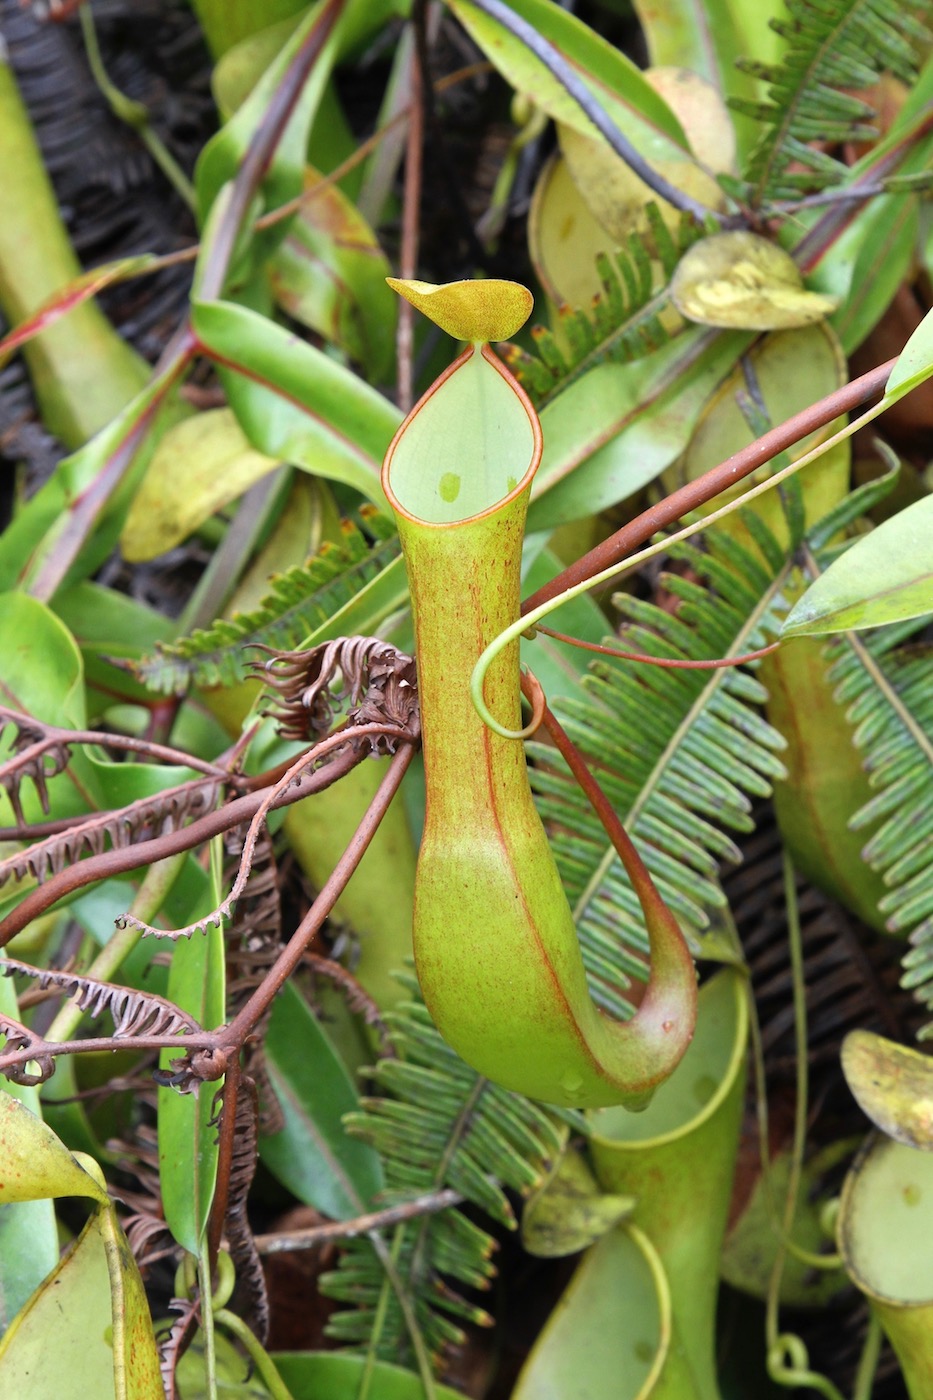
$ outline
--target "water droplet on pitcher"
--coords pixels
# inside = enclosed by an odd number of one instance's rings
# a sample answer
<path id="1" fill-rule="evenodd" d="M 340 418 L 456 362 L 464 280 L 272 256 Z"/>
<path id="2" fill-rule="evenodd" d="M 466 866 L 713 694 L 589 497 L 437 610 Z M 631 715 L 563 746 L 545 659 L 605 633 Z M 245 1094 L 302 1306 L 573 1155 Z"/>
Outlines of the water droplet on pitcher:
<path id="1" fill-rule="evenodd" d="M 442 499 L 448 503 L 454 502 L 460 493 L 461 479 L 458 474 L 451 472 L 445 472 L 441 477 L 439 483 L 439 493 Z"/>
<path id="2" fill-rule="evenodd" d="M 563 1073 L 560 1078 L 560 1083 L 563 1090 L 571 1097 L 575 1098 L 580 1096 L 583 1088 L 583 1080 L 579 1073 L 568 1070 Z"/>

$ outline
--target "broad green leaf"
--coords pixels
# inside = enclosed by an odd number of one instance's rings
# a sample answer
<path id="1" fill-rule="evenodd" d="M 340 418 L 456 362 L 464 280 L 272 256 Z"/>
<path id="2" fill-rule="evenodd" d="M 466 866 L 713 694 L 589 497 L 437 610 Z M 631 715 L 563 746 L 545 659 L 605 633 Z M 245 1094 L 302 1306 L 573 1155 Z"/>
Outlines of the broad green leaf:
<path id="1" fill-rule="evenodd" d="M 691 246 L 682 259 L 671 282 L 671 296 L 675 306 L 689 320 L 708 325 L 757 331 L 805 326 L 823 319 L 836 309 L 836 299 L 806 290 L 794 259 L 776 244 L 751 232 L 739 231 L 714 235 Z"/>
<path id="2" fill-rule="evenodd" d="M 841 1054 L 842 1067 L 850 1090 L 867 1117 L 890 1138 L 914 1148 L 933 1150 L 933 1058 L 907 1046 L 900 1045 L 870 1031 L 857 1030 L 849 1033 L 843 1042 Z"/>
<path id="3" fill-rule="evenodd" d="M 111 659 L 136 660 L 154 649 L 157 643 L 170 640 L 175 634 L 177 624 L 130 596 L 99 584 L 86 581 L 58 593 L 53 600 L 53 610 L 71 633 L 80 649 L 83 661 L 89 713 L 92 719 L 117 700 L 151 702 L 151 693 L 125 670 L 114 665 Z M 177 729 L 172 732 L 175 742 L 179 742 Z"/>
<path id="4" fill-rule="evenodd" d="M 887 382 L 885 390 L 885 401 L 891 401 L 902 396 L 930 377 L 933 372 L 933 311 L 929 311 L 912 335 L 901 353 Z"/>
<path id="5" fill-rule="evenodd" d="M 82 660 L 79 650 L 65 627 L 46 606 L 24 593 L 0 594 L 0 632 L 6 641 L 0 691 L 1 702 L 25 714 L 64 727 L 83 728 L 85 721 Z M 93 763 L 87 754 L 75 749 L 66 770 L 46 780 L 50 813 L 55 817 L 75 815 L 97 807 L 100 792 Z M 27 820 L 43 820 L 42 805 L 31 778 L 25 779 L 19 792 Z M 12 731 L 8 729 L 0 741 L 0 755 L 6 760 L 11 754 Z M 6 795 L 0 798 L 0 811 L 7 811 L 6 822 L 13 821 Z"/>
<path id="6" fill-rule="evenodd" d="M 396 8 L 394 0 L 348 0 L 334 25 L 305 82 L 263 182 L 264 208 L 273 209 L 300 193 L 310 127 L 335 63 L 345 54 L 381 28 Z M 321 2 L 310 8 L 289 39 L 281 47 L 258 82 L 230 120 L 203 148 L 196 167 L 196 185 L 199 217 L 203 221 L 222 187 L 233 179 L 252 140 L 266 116 L 269 104 L 290 64 L 317 27 L 325 7 Z M 263 25 L 284 18 L 282 7 L 261 9 Z"/>
<path id="7" fill-rule="evenodd" d="M 918 617 L 933 612 L 933 496 L 927 496 L 881 524 L 858 540 L 817 579 L 789 613 L 782 630 L 782 636 L 813 635 L 869 628 Z"/>
<path id="8" fill-rule="evenodd" d="M 197 1094 L 180 1094 L 172 1088 L 158 1088 L 158 1137 L 161 1186 L 165 1217 L 175 1239 L 191 1254 L 197 1255 L 209 1215 L 215 1186 L 218 1153 L 215 1099 L 223 1081 L 203 1084 Z M 190 939 L 180 938 L 174 946 L 168 987 L 168 998 L 195 1017 L 206 1030 L 222 1025 L 225 1013 L 224 948 L 223 929 L 211 925 L 205 934 L 195 933 Z M 169 1070 L 177 1052 L 162 1051 L 159 1067 Z M 212 904 L 218 881 L 212 879 L 208 897 Z"/>
<path id="9" fill-rule="evenodd" d="M 214 66 L 211 76 L 211 90 L 223 121 L 227 123 L 240 108 L 300 22 L 299 10 L 307 7 L 303 0 L 278 0 L 294 11 L 285 18 L 275 19 L 266 6 L 263 18 L 269 21 L 265 27 L 253 31 L 243 38 L 230 44 Z"/>
<path id="10" fill-rule="evenodd" d="M 424 1390 L 420 1377 L 412 1372 L 384 1361 L 371 1362 L 366 1356 L 332 1352 L 296 1352 L 275 1354 L 272 1359 L 295 1400 L 347 1400 L 359 1394 L 364 1375 L 369 1377 L 372 1400 L 423 1400 Z M 435 1381 L 436 1400 L 463 1400 L 462 1393 Z"/>
<path id="11" fill-rule="evenodd" d="M 497 279 L 466 280 L 444 284 L 435 284 L 391 277 L 386 279 L 391 287 L 454 339 L 476 343 L 502 341 L 510 338 L 526 323 L 533 306 L 533 295 L 519 283 Z"/>
<path id="12" fill-rule="evenodd" d="M 165 434 L 156 449 L 130 509 L 120 539 L 121 553 L 129 562 L 141 562 L 155 558 L 186 539 L 203 521 L 245 492 L 278 465 L 277 460 L 252 449 L 230 408 L 210 410 L 179 422 Z"/>
<path id="13" fill-rule="evenodd" d="M 631 1214 L 636 1204 L 634 1197 L 614 1195 L 602 1191 L 581 1154 L 571 1148 L 560 1160 L 554 1172 L 541 1188 L 527 1201 L 522 1215 L 521 1236 L 525 1251 L 540 1257 L 558 1257 L 578 1252 L 594 1243 Z"/>
<path id="14" fill-rule="evenodd" d="M 277 459 L 290 462 L 314 474 L 350 485 L 377 504 L 385 505 L 379 481 L 380 462 L 402 417 L 395 407 L 346 368 L 261 315 L 230 302 L 194 303 L 193 326 L 208 356 L 214 360 L 238 422 L 255 449 Z"/>
<path id="15" fill-rule="evenodd" d="M 288 982 L 275 1001 L 265 1041 L 267 1075 L 283 1112 L 285 1125 L 281 1132 L 261 1137 L 260 1159 L 300 1200 L 334 1219 L 348 1219 L 371 1207 L 374 1196 L 383 1187 L 379 1157 L 368 1145 L 349 1137 L 342 1126 L 343 1115 L 359 1107 L 357 1095 L 349 1075 L 299 992 Z"/>
<path id="16" fill-rule="evenodd" d="M 278 304 L 295 320 L 319 333 L 363 367 L 367 378 L 377 383 L 388 378 L 393 361 L 397 304 L 386 283 L 391 268 L 372 229 L 349 198 L 336 186 L 322 183 L 321 173 L 308 167 L 305 173 L 306 199 L 275 254 L 269 270 L 270 284 Z"/>
<path id="17" fill-rule="evenodd" d="M 721 380 L 705 406 L 682 458 L 665 476 L 664 484 L 669 490 L 696 479 L 734 453 L 750 445 L 763 427 L 780 423 L 839 387 L 847 378 L 845 359 L 835 336 L 826 324 L 771 333 L 759 339 L 749 351 L 746 359 Z M 803 493 L 805 523 L 810 526 L 842 500 L 848 491 L 850 452 L 848 442 L 842 442 L 796 476 Z M 705 514 L 740 497 L 752 486 L 768 479 L 776 468 L 800 457 L 841 425 L 838 421 L 796 443 L 786 454 L 722 493 L 700 511 Z M 755 500 L 751 506 L 781 543 L 789 540 L 789 527 L 780 495 L 775 491 Z M 757 549 L 738 513 L 723 520 L 719 526 L 757 554 Z M 748 372 L 754 375 L 762 424 L 748 418 Z"/>
<path id="18" fill-rule="evenodd" d="M 557 49 L 644 158 L 651 160 L 684 159 L 686 142 L 682 128 L 672 112 L 629 59 L 575 17 L 550 0 L 511 0 L 510 9 Z M 523 93 L 555 119 L 592 136 L 595 128 L 563 86 L 525 46 L 499 22 L 488 17 L 467 0 L 448 0 L 449 6 L 484 53 L 518 92 Z"/>
<path id="19" fill-rule="evenodd" d="M 0 1203 L 30 1201 L 67 1196 L 87 1196 L 101 1204 L 109 1201 L 105 1189 L 78 1161 L 48 1126 L 21 1102 L 8 1093 L 0 1092 Z"/>
<path id="20" fill-rule="evenodd" d="M 631 364 L 606 363 L 595 367 L 544 407 L 541 416 L 545 452 L 535 482 L 529 516 L 529 530 L 552 528 L 599 511 L 628 497 L 654 479 L 682 453 L 711 394 L 748 344 L 749 337 L 740 334 L 715 336 L 699 330 L 689 330 L 661 350 Z"/>
<path id="21" fill-rule="evenodd" d="M 102 501 L 92 531 L 58 586 L 67 586 L 92 573 L 108 556 L 115 545 L 124 514 L 161 430 L 188 411 L 170 399 L 165 401 L 180 371 L 175 363 L 143 389 L 112 422 L 84 446 L 60 462 L 51 478 L 20 510 L 0 538 L 0 588 L 32 588 L 49 561 L 62 547 L 62 538 L 92 486 Z"/>
<path id="22" fill-rule="evenodd" d="M 107 1261 L 101 1237 L 93 1216 L 51 1275 L 42 1283 L 0 1343 L 0 1388 L 6 1395 L 42 1400 L 116 1400 L 113 1347 L 108 1339 L 113 1322 Z"/>
<path id="23" fill-rule="evenodd" d="M 265 25 L 284 28 L 287 33 L 294 29 L 301 11 L 307 8 L 308 0 L 263 0 L 261 7 L 253 0 L 191 0 L 192 7 L 201 25 L 213 56 L 221 59 L 214 69 L 222 67 L 223 56 L 236 45 L 244 45 L 267 31 L 259 27 Z M 260 70 L 265 68 L 281 45 L 281 41 L 268 55 Z"/>
<path id="24" fill-rule="evenodd" d="M 567 162 L 559 151 L 555 151 L 543 166 L 538 179 L 528 218 L 529 252 L 539 280 L 552 302 L 582 309 L 590 306 L 594 298 L 604 291 L 596 264 L 597 255 L 609 255 L 613 250 L 613 240 L 598 221 L 574 182 Z"/>
<path id="25" fill-rule="evenodd" d="M 5 1394 L 37 1400 L 159 1400 L 164 1397 L 153 1330 L 141 1277 L 110 1202 L 95 1211 L 76 1241 L 15 1320 L 0 1345 L 0 1386 Z"/>
<path id="26" fill-rule="evenodd" d="M 247 151 L 266 117 L 268 108 L 293 60 L 315 38 L 327 6 L 321 0 L 308 11 L 291 36 L 279 50 L 250 94 L 233 116 L 204 147 L 197 162 L 195 177 L 199 221 L 203 224 L 221 188 L 235 177 Z M 264 208 L 272 209 L 295 197 L 300 191 L 310 124 L 336 56 L 338 22 L 325 40 L 276 147 L 275 154 L 263 178 Z M 267 15 L 270 20 L 281 18 L 281 12 Z"/>

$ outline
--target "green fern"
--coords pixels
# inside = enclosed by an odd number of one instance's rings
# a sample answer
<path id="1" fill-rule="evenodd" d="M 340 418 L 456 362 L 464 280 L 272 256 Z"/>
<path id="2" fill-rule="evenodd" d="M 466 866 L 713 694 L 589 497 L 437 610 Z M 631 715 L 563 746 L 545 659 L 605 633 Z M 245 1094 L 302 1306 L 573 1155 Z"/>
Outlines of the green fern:
<path id="1" fill-rule="evenodd" d="M 787 43 L 781 61 L 771 66 L 744 60 L 739 66 L 768 84 L 767 100 L 760 102 L 729 98 L 731 107 L 756 118 L 768 128 L 751 156 L 745 175 L 743 194 L 755 206 L 798 197 L 842 181 L 846 167 L 812 143 L 823 142 L 834 144 L 870 139 L 878 134 L 870 124 L 874 110 L 851 92 L 868 89 L 885 70 L 910 84 L 916 75 L 918 55 L 932 38 L 919 16 L 931 13 L 931 0 L 786 0 L 789 18 L 771 22 Z"/>
<path id="2" fill-rule="evenodd" d="M 587 698 L 552 701 L 555 711 L 595 771 L 610 801 L 623 819 L 666 901 L 687 928 L 701 934 L 710 924 L 710 912 L 726 908 L 717 877 L 719 862 L 739 859 L 738 849 L 724 829 L 751 830 L 751 798 L 767 795 L 784 770 L 777 756 L 785 741 L 755 710 L 766 697 L 763 687 L 747 670 L 672 670 L 612 658 L 594 664 L 584 684 Z M 556 763 L 552 749 L 531 745 L 537 764 L 532 779 L 542 814 L 551 824 L 555 854 L 574 912 L 594 1000 L 615 1016 L 631 1015 L 627 986 L 647 979 L 647 941 L 640 906 L 613 848 L 568 771 Z M 628 622 L 620 645 L 660 657 L 693 659 L 735 656 L 762 645 L 772 613 L 782 605 L 781 588 L 789 570 L 780 547 L 760 523 L 755 526 L 771 556 L 766 565 L 726 536 L 711 531 L 706 554 L 687 544 L 673 550 L 707 586 L 680 575 L 667 578 L 667 588 L 680 601 L 677 615 L 624 594 L 616 602 Z"/>
<path id="3" fill-rule="evenodd" d="M 191 684 L 206 686 L 232 685 L 244 678 L 255 655 L 249 648 L 262 645 L 283 651 L 303 647 L 314 630 L 332 621 L 348 633 L 374 627 L 388 609 L 400 606 L 406 594 L 398 539 L 391 521 L 365 506 L 359 511 L 370 539 L 352 521 L 344 520 L 340 543 L 325 542 L 318 553 L 303 565 L 294 567 L 270 579 L 270 591 L 255 610 L 215 622 L 210 629 L 200 629 L 174 643 L 158 645 L 156 652 L 133 665 L 134 673 L 154 691 L 183 694 Z M 378 617 L 364 611 L 359 617 L 346 616 L 347 606 L 377 580 L 390 581 L 388 572 L 397 563 L 398 587 L 380 600 Z"/>
<path id="4" fill-rule="evenodd" d="M 449 1187 L 500 1224 L 514 1230 L 517 1221 L 503 1187 L 525 1195 L 539 1185 L 567 1139 L 563 1117 L 493 1084 L 468 1067 L 441 1038 L 420 999 L 415 978 L 405 977 L 413 998 L 386 1015 L 396 1058 L 380 1061 L 372 1075 L 383 1096 L 362 1100 L 362 1111 L 345 1117 L 347 1130 L 371 1143 L 381 1155 L 387 1184 L 382 1199 L 387 1206 Z M 463 1340 L 461 1322 L 489 1323 L 485 1310 L 463 1299 L 447 1280 L 472 1289 L 486 1289 L 493 1274 L 494 1239 L 458 1209 L 453 1207 L 397 1227 L 392 1247 L 395 1268 L 413 1302 L 415 1317 L 434 1358 Z M 397 1360 L 408 1355 L 407 1324 L 372 1245 L 363 1237 L 347 1243 L 337 1269 L 321 1279 L 322 1292 L 354 1307 L 334 1315 L 327 1326 L 331 1335 L 350 1346 L 372 1348 L 378 1357 Z"/>
<path id="5" fill-rule="evenodd" d="M 850 824 L 856 830 L 875 828 L 862 853 L 867 862 L 882 874 L 890 890 L 878 904 L 892 933 L 909 935 L 911 946 L 903 959 L 903 983 L 928 1010 L 933 1011 L 933 809 L 929 800 L 933 773 L 933 653 L 929 646 L 904 647 L 902 643 L 922 625 L 915 621 L 885 628 L 867 637 L 854 635 L 831 645 L 836 658 L 829 675 L 854 731 L 853 737 L 877 795 L 854 816 Z M 933 1021 L 921 1030 L 920 1039 L 933 1038 Z"/>
<path id="6" fill-rule="evenodd" d="M 633 232 L 612 259 L 602 253 L 596 260 L 604 291 L 595 297 L 589 314 L 566 306 L 559 308 L 559 336 L 541 325 L 531 330 L 538 354 L 530 353 L 512 344 L 503 351 L 506 362 L 539 408 L 597 364 L 607 361 L 627 362 L 643 357 L 667 343 L 677 333 L 663 323 L 662 314 L 672 306 L 666 289 L 683 252 L 708 231 L 685 215 L 675 235 L 670 232 L 653 201 L 644 207 L 650 228 L 650 240 Z M 654 249 L 654 262 L 649 254 L 647 243 Z"/>

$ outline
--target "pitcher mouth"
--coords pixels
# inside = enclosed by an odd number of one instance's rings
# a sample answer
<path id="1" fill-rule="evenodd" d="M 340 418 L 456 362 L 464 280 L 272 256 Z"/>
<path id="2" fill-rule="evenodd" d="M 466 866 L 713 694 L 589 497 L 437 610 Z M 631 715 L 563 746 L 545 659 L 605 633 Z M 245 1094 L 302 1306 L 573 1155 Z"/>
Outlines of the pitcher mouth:
<path id="1" fill-rule="evenodd" d="M 382 487 L 393 510 L 407 519 L 442 528 L 482 518 L 529 490 L 542 455 L 541 427 L 528 395 L 486 344 L 468 346 L 426 393 L 400 426 L 387 451 L 382 470 Z"/>

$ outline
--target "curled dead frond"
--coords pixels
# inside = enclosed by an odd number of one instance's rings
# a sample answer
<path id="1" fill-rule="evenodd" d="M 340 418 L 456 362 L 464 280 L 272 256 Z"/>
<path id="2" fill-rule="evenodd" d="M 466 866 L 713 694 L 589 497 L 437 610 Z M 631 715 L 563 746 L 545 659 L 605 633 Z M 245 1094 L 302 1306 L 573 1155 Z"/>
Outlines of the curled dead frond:
<path id="1" fill-rule="evenodd" d="M 247 1214 L 247 1201 L 258 1158 L 258 1099 L 256 1083 L 242 1075 L 236 1102 L 236 1122 L 228 1191 L 228 1202 L 225 1231 L 230 1254 L 236 1269 L 236 1309 L 263 1343 L 268 1337 L 270 1316 L 265 1277 Z"/>
<path id="2" fill-rule="evenodd" d="M 199 1033 L 200 1025 L 171 1002 L 157 995 L 107 983 L 72 972 L 37 968 L 12 958 L 6 958 L 0 964 L 0 971 L 4 976 L 21 975 L 35 979 L 42 990 L 51 986 L 76 999 L 81 1010 L 95 1018 L 107 1010 L 114 1022 L 114 1039 L 131 1040 L 138 1037 L 171 1036 Z M 6 1037 L 6 1047 L 0 1058 L 0 1071 L 17 1083 L 40 1083 L 51 1077 L 58 1048 L 18 1023 L 7 1018 L 0 1018 L 0 1030 Z M 22 1062 L 21 1051 L 33 1051 L 30 1062 Z M 34 1060 L 39 1068 L 34 1073 L 26 1068 Z M 7 1062 L 13 1053 L 19 1056 L 17 1061 Z"/>
<path id="3" fill-rule="evenodd" d="M 40 882 L 73 864 L 85 856 L 102 854 L 109 842 L 110 849 L 122 849 L 132 844 L 171 832 L 212 810 L 218 801 L 221 785 L 217 778 L 199 778 L 173 787 L 155 795 L 142 798 L 122 808 L 95 814 L 0 861 L 0 885 L 11 879 L 22 879 L 29 874 Z"/>
<path id="4" fill-rule="evenodd" d="M 284 740 L 306 741 L 326 732 L 332 726 L 337 708 L 349 702 L 351 708 L 348 717 L 349 724 L 386 723 L 409 730 L 417 723 L 417 694 L 415 668 L 412 658 L 374 637 L 339 638 L 303 652 L 271 652 L 268 660 L 255 666 L 275 694 L 275 701 L 267 708 Z M 373 752 L 381 754 L 395 752 L 395 742 L 388 737 L 373 744 Z"/>
<path id="5" fill-rule="evenodd" d="M 377 1004 L 348 969 L 333 959 L 312 953 L 305 953 L 304 964 L 312 969 L 316 976 L 320 976 L 331 982 L 342 994 L 351 1013 L 361 1016 L 367 1026 L 375 1031 L 379 1040 L 379 1053 L 381 1058 L 393 1058 L 395 1053 L 388 1027 Z"/>
<path id="6" fill-rule="evenodd" d="M 179 1394 L 176 1382 L 176 1369 L 197 1323 L 198 1300 L 176 1297 L 168 1304 L 168 1310 L 178 1314 L 165 1334 L 160 1337 L 158 1343 L 161 1376 L 166 1400 L 178 1400 Z"/>
<path id="7" fill-rule="evenodd" d="M 11 755 L 0 767 L 0 786 L 5 790 L 16 820 L 20 824 L 26 823 L 22 807 L 21 785 L 27 778 L 33 782 L 43 813 L 49 811 L 47 782 L 67 768 L 70 756 L 67 744 L 58 737 L 56 728 L 6 706 L 0 706 L 0 739 Z"/>

